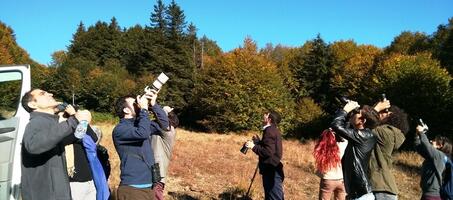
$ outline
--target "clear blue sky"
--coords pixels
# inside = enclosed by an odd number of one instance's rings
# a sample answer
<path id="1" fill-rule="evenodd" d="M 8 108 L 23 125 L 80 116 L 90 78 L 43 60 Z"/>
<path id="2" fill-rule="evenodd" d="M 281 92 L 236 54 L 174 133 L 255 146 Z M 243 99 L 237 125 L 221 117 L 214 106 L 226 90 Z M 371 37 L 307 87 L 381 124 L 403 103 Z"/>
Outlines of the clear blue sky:
<path id="1" fill-rule="evenodd" d="M 446 24 L 448 19 L 453 16 L 453 0 L 381 0 L 377 1 L 351 0 L 289 0 L 285 1 L 257 0 L 190 0 L 177 0 L 177 4 L 183 9 L 188 22 L 193 22 L 198 29 L 198 37 L 205 35 L 216 42 L 225 52 L 240 46 L 246 36 L 250 36 L 262 48 L 266 43 L 281 44 L 294 47 L 302 45 L 305 41 L 315 38 L 318 32 L 328 42 L 351 39 L 360 44 L 371 44 L 380 47 L 388 46 L 396 35 L 404 31 L 418 31 L 432 34 L 439 24 Z M 80 21 L 84 23 L 87 27 L 99 20 L 109 22 L 112 17 L 116 17 L 121 27 L 130 27 L 137 24 L 148 25 L 150 14 L 156 1 L 151 0 L 14 0 L 0 0 L 0 20 L 14 29 L 18 44 L 30 54 L 31 58 L 43 64 L 48 64 L 51 60 L 51 54 L 56 50 L 66 50 Z M 165 0 L 167 6 L 171 0 Z"/>

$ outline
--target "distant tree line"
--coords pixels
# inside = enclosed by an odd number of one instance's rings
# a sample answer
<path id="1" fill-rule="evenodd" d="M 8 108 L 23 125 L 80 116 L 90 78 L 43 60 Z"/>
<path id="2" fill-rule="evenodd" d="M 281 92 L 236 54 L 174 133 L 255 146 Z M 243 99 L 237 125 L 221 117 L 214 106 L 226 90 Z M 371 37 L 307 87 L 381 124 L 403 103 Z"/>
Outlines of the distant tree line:
<path id="1" fill-rule="evenodd" d="M 437 31 L 429 35 L 419 32 L 401 32 L 388 47 L 382 49 L 371 45 L 360 45 L 351 40 L 326 43 L 320 35 L 298 47 L 268 44 L 260 50 L 252 38 L 246 37 L 242 46 L 228 52 L 223 52 L 214 41 L 204 36 L 199 38 L 195 25 L 187 22 L 183 11 L 174 0 L 166 6 L 161 0 L 157 0 L 151 13 L 149 25 L 121 28 L 114 16 L 109 23 L 100 21 L 88 27 L 80 23 L 67 50 L 54 52 L 52 63 L 44 67 L 31 60 L 26 52 L 16 45 L 12 29 L 0 23 L 0 64 L 32 63 L 33 85 L 53 92 L 66 101 L 71 101 L 73 94 L 77 104 L 89 109 L 101 112 L 112 112 L 114 102 L 117 97 L 127 94 L 140 94 L 145 86 L 150 84 L 160 72 L 165 72 L 170 78 L 158 97 L 161 104 L 175 106 L 186 127 L 216 132 L 259 130 L 264 108 L 272 108 L 282 113 L 283 121 L 281 127 L 287 135 L 299 138 L 316 136 L 327 127 L 331 116 L 341 105 L 339 97 L 344 96 L 370 106 L 379 100 L 381 94 L 385 93 L 392 104 L 397 105 L 410 114 L 413 124 L 421 116 L 430 126 L 430 130 L 437 134 L 448 134 L 453 132 L 453 88 L 452 78 L 453 68 L 453 18 L 449 19 L 447 24 L 438 26 Z"/>

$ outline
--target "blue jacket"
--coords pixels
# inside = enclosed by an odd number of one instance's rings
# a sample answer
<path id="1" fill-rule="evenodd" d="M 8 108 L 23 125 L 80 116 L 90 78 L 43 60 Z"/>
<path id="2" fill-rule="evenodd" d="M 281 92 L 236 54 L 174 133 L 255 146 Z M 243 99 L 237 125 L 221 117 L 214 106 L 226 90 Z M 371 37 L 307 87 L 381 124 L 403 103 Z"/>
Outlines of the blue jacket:
<path id="1" fill-rule="evenodd" d="M 96 144 L 93 140 L 90 135 L 85 135 L 82 140 L 85 151 L 87 155 L 87 157 L 92 174 L 94 183 L 96 188 L 96 199 L 99 200 L 108 200 L 110 195 L 108 184 L 105 175 L 102 165 L 99 160 L 97 156 Z"/>
<path id="2" fill-rule="evenodd" d="M 120 168 L 122 172 L 120 176 L 121 180 L 120 185 L 129 185 L 152 184 L 152 178 L 151 167 L 154 163 L 154 158 L 152 149 L 150 143 L 150 135 L 157 134 L 162 131 L 162 130 L 158 123 L 149 119 L 147 110 L 142 109 L 136 118 L 128 119 L 122 118 L 119 123 L 114 129 L 112 135 L 115 147 L 119 155 L 121 162 Z M 169 121 L 167 116 L 159 104 L 155 104 L 152 108 L 152 110 L 155 114 L 162 127 L 167 128 L 169 124 Z"/>

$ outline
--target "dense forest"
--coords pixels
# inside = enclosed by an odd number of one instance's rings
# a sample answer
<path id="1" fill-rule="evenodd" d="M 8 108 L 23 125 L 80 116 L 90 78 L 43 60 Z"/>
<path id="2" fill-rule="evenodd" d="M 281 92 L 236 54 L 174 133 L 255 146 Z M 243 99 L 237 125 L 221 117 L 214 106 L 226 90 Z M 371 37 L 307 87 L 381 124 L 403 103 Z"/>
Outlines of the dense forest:
<path id="1" fill-rule="evenodd" d="M 396 36 L 390 45 L 382 49 L 371 45 L 360 45 L 352 40 L 338 41 L 327 44 L 319 34 L 299 47 L 268 44 L 261 50 L 253 39 L 247 36 L 241 46 L 228 52 L 223 52 L 216 42 L 205 36 L 200 37 L 194 24 L 186 21 L 182 8 L 174 1 L 166 5 L 158 0 L 150 12 L 149 24 L 145 26 L 121 27 L 115 16 L 108 22 L 99 21 L 93 25 L 86 27 L 84 23 L 76 24 L 72 40 L 67 49 L 52 53 L 52 64 L 44 66 L 30 59 L 26 51 L 16 44 L 13 29 L 0 21 L 0 64 L 30 64 L 32 68 L 33 87 L 49 90 L 62 100 L 70 102 L 74 93 L 76 103 L 85 108 L 99 112 L 112 112 L 114 99 L 126 94 L 140 94 L 145 86 L 150 84 L 160 72 L 164 72 L 171 78 L 160 92 L 159 101 L 162 105 L 170 105 L 175 107 L 186 127 L 212 132 L 237 132 L 260 129 L 263 109 L 272 108 L 282 113 L 283 119 L 281 127 L 288 137 L 306 138 L 317 135 L 327 126 L 331 116 L 341 105 L 339 98 L 343 96 L 356 100 L 361 104 L 374 105 L 384 92 L 391 103 L 404 109 L 410 115 L 413 125 L 420 116 L 430 125 L 430 130 L 437 134 L 449 134 L 453 132 L 453 87 L 452 79 L 453 67 L 453 18 L 438 26 L 436 31 L 432 34 L 405 31 Z M 1 102 L 7 102 L 4 96 Z"/>

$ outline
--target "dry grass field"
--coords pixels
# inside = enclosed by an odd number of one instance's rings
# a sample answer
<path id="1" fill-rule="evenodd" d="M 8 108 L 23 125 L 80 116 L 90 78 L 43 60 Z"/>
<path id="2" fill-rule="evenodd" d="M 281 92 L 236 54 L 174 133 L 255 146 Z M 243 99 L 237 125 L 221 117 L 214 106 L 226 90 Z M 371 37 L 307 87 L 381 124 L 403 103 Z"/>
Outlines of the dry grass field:
<path id="1" fill-rule="evenodd" d="M 165 199 L 242 199 L 248 188 L 257 163 L 257 157 L 251 150 L 244 156 L 239 150 L 244 142 L 251 137 L 254 133 L 243 135 L 236 135 L 196 133 L 178 129 L 176 142 L 172 160 L 169 170 L 169 176 L 165 191 Z M 319 179 L 314 173 L 314 161 L 312 155 L 312 150 L 315 142 L 300 143 L 299 141 L 285 140 L 283 144 L 283 160 L 285 173 L 284 188 L 286 199 L 301 200 L 317 199 L 319 184 Z M 421 192 L 419 186 L 420 178 L 419 174 L 422 158 L 415 153 L 403 152 L 395 155 L 395 174 L 400 192 L 399 200 L 419 199 Z M 114 148 L 111 136 L 113 126 L 108 123 L 99 125 L 104 134 L 101 143 L 109 150 L 112 173 L 109 180 L 110 188 L 115 189 L 119 183 L 119 158 Z M 250 193 L 252 199 L 263 199 L 261 177 L 257 174 Z"/>

